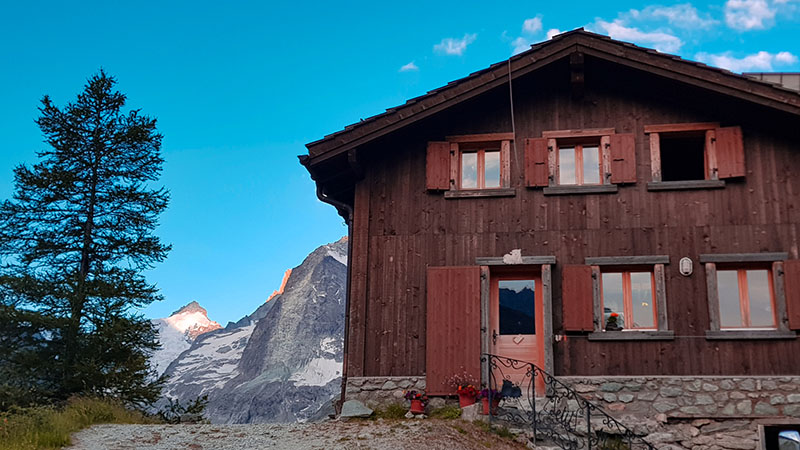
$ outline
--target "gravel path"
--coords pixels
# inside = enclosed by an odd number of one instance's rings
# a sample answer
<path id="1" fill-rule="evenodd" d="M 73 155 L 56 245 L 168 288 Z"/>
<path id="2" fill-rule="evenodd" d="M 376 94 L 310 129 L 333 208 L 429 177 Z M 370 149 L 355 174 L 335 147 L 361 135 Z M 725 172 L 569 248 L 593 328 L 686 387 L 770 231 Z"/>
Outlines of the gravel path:
<path id="1" fill-rule="evenodd" d="M 108 449 L 129 450 L 139 449 L 166 450 L 185 450 L 314 449 L 384 449 L 389 450 L 414 449 L 452 450 L 459 449 L 484 449 L 512 450 L 525 449 L 524 445 L 488 432 L 471 423 L 462 421 L 420 420 L 386 421 L 380 420 L 336 421 L 302 424 L 213 425 L 97 425 L 74 434 L 72 438 L 73 445 L 67 448 L 73 450 L 104 450 Z"/>

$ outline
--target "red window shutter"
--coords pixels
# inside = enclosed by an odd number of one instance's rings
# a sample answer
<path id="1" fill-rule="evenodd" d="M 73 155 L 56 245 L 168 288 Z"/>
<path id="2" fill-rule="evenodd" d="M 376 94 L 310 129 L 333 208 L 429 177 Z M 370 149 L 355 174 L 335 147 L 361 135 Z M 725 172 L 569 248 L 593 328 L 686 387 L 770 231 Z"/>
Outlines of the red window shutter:
<path id="1" fill-rule="evenodd" d="M 545 186 L 549 186 L 548 171 L 548 157 L 549 155 L 547 143 L 547 138 L 531 138 L 525 140 L 525 174 L 526 186 L 530 187 Z"/>
<path id="2" fill-rule="evenodd" d="M 454 388 L 447 385 L 447 380 L 454 375 L 467 373 L 475 379 L 480 381 L 481 323 L 480 265 L 468 267 L 428 267 L 427 272 L 426 367 L 426 392 L 432 395 L 452 395 L 456 393 Z"/>
<path id="3" fill-rule="evenodd" d="M 611 169 L 611 183 L 636 183 L 636 157 L 635 140 L 633 134 L 628 133 L 626 134 L 616 134 L 610 135 Z"/>
<path id="4" fill-rule="evenodd" d="M 429 142 L 427 147 L 426 170 L 426 186 L 428 190 L 448 190 L 450 187 L 450 142 Z"/>
<path id="5" fill-rule="evenodd" d="M 789 324 L 789 328 L 793 330 L 800 330 L 800 260 L 786 260 L 783 265 L 784 269 L 784 281 L 785 295 Z"/>
<path id="6" fill-rule="evenodd" d="M 715 129 L 715 149 L 718 168 L 718 176 L 720 179 L 745 176 L 745 159 L 741 127 L 727 127 Z"/>
<path id="7" fill-rule="evenodd" d="M 593 310 L 593 297 L 592 274 L 591 266 L 579 265 L 565 265 L 562 270 L 562 296 L 563 326 L 566 331 L 594 331 Z"/>

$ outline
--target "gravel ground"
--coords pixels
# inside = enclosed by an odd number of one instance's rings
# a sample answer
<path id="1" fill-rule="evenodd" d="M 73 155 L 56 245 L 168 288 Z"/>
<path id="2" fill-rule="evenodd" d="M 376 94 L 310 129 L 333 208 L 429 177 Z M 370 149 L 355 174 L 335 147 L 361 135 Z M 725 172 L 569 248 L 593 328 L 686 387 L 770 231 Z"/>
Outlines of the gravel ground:
<path id="1" fill-rule="evenodd" d="M 297 424 L 221 425 L 98 425 L 74 434 L 72 438 L 73 445 L 67 448 L 73 450 L 104 450 L 108 449 L 129 450 L 138 449 L 167 450 L 178 449 L 185 450 L 314 449 L 385 449 L 389 450 L 412 449 L 454 450 L 459 449 L 482 449 L 514 450 L 527 448 L 522 444 L 486 431 L 473 424 L 459 420 L 420 420 L 388 421 L 380 420 L 333 421 L 319 423 Z"/>

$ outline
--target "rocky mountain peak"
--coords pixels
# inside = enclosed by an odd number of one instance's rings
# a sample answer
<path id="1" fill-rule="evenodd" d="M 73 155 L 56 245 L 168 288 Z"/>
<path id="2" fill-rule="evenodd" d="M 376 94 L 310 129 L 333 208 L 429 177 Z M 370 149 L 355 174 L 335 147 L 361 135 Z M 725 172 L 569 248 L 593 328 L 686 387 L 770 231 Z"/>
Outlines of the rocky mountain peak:
<path id="1" fill-rule="evenodd" d="M 183 313 L 194 313 L 198 312 L 201 313 L 207 317 L 207 310 L 200 305 L 197 301 L 192 301 L 171 314 L 170 316 L 172 316 Z"/>

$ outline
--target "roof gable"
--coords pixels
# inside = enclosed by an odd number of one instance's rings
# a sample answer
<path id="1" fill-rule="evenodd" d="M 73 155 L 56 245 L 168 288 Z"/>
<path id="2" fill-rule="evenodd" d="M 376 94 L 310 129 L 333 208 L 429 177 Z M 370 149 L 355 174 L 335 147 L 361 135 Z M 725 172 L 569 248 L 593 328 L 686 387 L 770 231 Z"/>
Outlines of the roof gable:
<path id="1" fill-rule="evenodd" d="M 580 53 L 668 78 L 800 116 L 800 93 L 769 83 L 667 54 L 612 39 L 606 36 L 588 32 L 581 28 L 556 36 L 550 40 L 534 45 L 527 51 L 420 96 L 409 100 L 404 104 L 346 127 L 342 130 L 308 144 L 309 155 L 308 164 L 314 164 L 352 149 L 504 84 L 508 83 L 509 75 L 512 80 L 539 69 L 574 53 Z"/>

